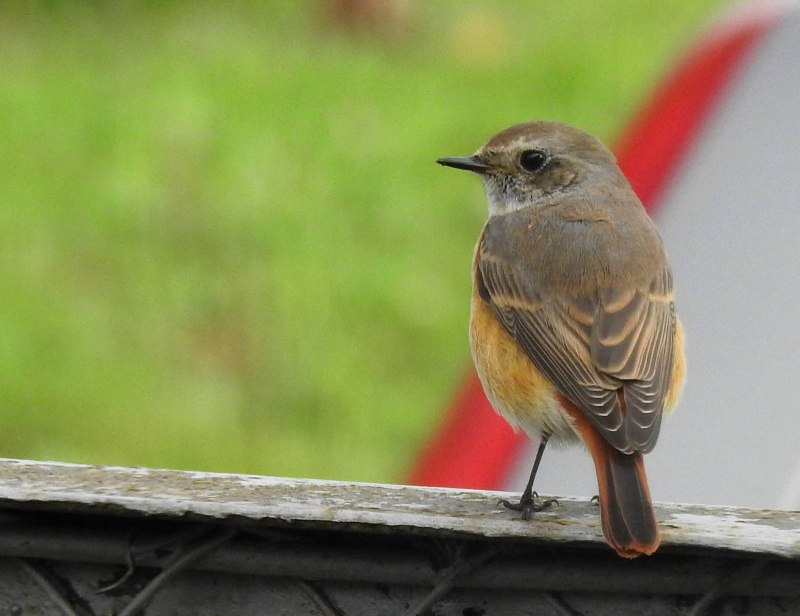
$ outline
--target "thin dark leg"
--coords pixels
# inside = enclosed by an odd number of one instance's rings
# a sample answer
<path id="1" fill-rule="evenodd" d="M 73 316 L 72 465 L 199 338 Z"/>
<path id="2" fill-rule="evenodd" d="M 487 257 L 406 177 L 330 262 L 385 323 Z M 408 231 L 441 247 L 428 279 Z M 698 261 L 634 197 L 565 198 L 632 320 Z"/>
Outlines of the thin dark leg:
<path id="1" fill-rule="evenodd" d="M 522 512 L 523 519 L 529 519 L 532 513 L 543 510 L 548 508 L 558 501 L 550 499 L 540 503 L 536 502 L 537 493 L 533 491 L 533 484 L 550 435 L 542 435 L 529 479 L 524 491 L 518 503 L 513 503 L 507 500 L 501 500 L 500 503 L 506 507 L 513 510 Z"/>
<path id="2" fill-rule="evenodd" d="M 545 435 L 541 437 L 539 448 L 538 447 L 531 473 L 521 499 L 530 501 L 533 497 L 533 484 L 548 441 L 549 436 Z"/>

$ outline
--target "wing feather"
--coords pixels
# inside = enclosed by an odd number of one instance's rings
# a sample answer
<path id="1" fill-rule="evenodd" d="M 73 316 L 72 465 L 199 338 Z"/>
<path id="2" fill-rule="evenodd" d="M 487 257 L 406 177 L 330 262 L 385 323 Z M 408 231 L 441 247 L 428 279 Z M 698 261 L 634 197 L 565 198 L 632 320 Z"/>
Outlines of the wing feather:
<path id="1" fill-rule="evenodd" d="M 650 451 L 657 439 L 672 364 L 675 323 L 671 274 L 665 257 L 649 284 L 639 288 L 607 287 L 590 297 L 568 298 L 544 291 L 526 269 L 514 266 L 499 256 L 488 252 L 482 240 L 478 248 L 476 276 L 481 277 L 477 282 L 487 291 L 491 310 L 540 371 L 547 376 L 566 397 L 586 414 L 609 442 L 621 451 Z"/>

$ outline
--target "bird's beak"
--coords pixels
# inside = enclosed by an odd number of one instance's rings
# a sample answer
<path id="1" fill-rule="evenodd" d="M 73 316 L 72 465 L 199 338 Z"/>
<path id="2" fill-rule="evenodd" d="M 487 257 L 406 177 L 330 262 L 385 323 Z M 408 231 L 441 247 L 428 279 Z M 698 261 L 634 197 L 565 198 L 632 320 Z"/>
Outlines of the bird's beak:
<path id="1" fill-rule="evenodd" d="M 449 157 L 439 158 L 436 162 L 444 166 L 467 170 L 477 173 L 483 174 L 489 171 L 491 167 L 479 159 L 475 156 L 471 156 L 467 157 Z"/>

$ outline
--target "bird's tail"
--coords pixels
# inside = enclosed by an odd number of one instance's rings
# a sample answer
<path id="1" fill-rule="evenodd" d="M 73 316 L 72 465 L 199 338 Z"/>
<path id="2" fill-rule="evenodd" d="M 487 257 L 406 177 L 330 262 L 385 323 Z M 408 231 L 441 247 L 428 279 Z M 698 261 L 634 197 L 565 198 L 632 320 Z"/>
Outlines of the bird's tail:
<path id="1" fill-rule="evenodd" d="M 591 450 L 597 473 L 602 530 L 607 542 L 622 557 L 633 558 L 643 554 L 652 554 L 659 546 L 659 532 L 649 492 L 642 454 L 638 452 L 631 454 L 622 453 L 604 442 L 604 451 L 599 452 Z"/>
<path id="2" fill-rule="evenodd" d="M 634 558 L 643 554 L 650 555 L 658 548 L 660 542 L 658 526 L 649 491 L 643 460 L 643 455 L 639 452 L 628 454 L 621 452 L 609 444 L 582 413 L 564 399 L 562 405 L 574 419 L 575 427 L 593 458 L 597 475 L 602 531 L 607 542 L 621 557 Z"/>

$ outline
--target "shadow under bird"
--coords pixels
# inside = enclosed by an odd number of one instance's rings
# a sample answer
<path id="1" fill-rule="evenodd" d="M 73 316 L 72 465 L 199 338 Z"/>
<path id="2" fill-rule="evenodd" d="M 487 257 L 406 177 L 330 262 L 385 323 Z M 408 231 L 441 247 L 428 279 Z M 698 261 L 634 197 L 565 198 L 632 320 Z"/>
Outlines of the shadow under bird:
<path id="1" fill-rule="evenodd" d="M 507 421 L 540 442 L 530 477 L 519 503 L 503 503 L 526 517 L 550 504 L 538 501 L 532 485 L 547 442 L 583 442 L 593 459 L 597 476 L 602 531 L 607 542 L 621 556 L 630 558 L 653 553 L 659 546 L 659 534 L 642 457 L 655 447 L 663 416 L 674 408 L 682 388 L 685 370 L 682 327 L 675 313 L 671 268 L 658 231 L 617 165 L 613 154 L 598 139 L 579 129 L 555 122 L 540 121 L 515 125 L 495 135 L 472 156 L 440 158 L 438 164 L 474 172 L 483 180 L 490 214 L 478 240 L 473 261 L 473 286 L 470 325 L 470 342 L 475 366 L 490 403 Z"/>

